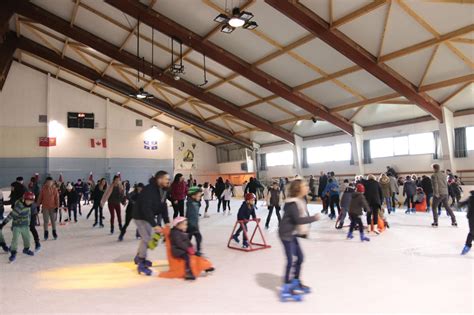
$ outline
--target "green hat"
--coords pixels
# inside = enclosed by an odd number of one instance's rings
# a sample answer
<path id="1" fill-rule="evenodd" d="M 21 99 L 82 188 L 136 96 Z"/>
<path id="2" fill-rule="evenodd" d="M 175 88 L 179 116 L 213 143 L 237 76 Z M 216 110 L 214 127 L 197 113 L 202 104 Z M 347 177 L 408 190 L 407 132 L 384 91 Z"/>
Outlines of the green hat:
<path id="1" fill-rule="evenodd" d="M 201 188 L 197 186 L 193 186 L 188 189 L 188 195 L 191 196 L 202 192 L 202 189 Z"/>

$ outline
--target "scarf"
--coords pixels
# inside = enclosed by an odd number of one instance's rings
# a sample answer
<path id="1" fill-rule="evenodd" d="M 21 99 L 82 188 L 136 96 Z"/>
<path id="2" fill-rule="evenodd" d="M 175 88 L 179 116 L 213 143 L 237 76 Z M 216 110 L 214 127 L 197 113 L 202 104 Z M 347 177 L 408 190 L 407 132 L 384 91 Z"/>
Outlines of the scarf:
<path id="1" fill-rule="evenodd" d="M 309 216 L 309 215 L 306 202 L 301 198 L 288 198 L 284 201 L 287 203 L 295 202 L 298 208 L 300 217 L 305 217 Z M 296 234 L 297 235 L 301 237 L 307 237 L 309 233 L 310 228 L 310 224 L 304 224 L 300 225 L 296 225 Z"/>

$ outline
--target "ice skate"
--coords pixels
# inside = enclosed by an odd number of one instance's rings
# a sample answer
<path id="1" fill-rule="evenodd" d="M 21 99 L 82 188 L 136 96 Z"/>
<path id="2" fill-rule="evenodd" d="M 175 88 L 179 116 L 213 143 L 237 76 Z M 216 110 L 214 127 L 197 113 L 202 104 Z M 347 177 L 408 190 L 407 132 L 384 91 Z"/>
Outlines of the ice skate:
<path id="1" fill-rule="evenodd" d="M 147 276 L 151 276 L 153 272 L 152 271 L 148 266 L 146 266 L 144 262 L 140 262 L 142 263 L 139 263 L 137 268 L 138 274 L 142 274 L 142 273 L 146 275 Z"/>
<path id="2" fill-rule="evenodd" d="M 215 271 L 215 269 L 216 268 L 212 267 L 205 270 L 206 273 L 210 273 Z"/>
<path id="3" fill-rule="evenodd" d="M 196 279 L 196 277 L 192 274 L 191 270 L 188 270 L 186 271 L 185 280 L 192 281 Z"/>
<path id="4" fill-rule="evenodd" d="M 236 242 L 239 243 L 240 241 L 237 235 L 233 235 L 232 239 Z"/>
<path id="5" fill-rule="evenodd" d="M 470 251 L 471 247 L 470 247 L 466 245 L 465 245 L 461 253 L 461 255 L 465 255 Z"/>
<path id="6" fill-rule="evenodd" d="M 432 223 L 432 225 L 431 223 L 432 227 L 438 227 L 438 223 Z"/>
<path id="7" fill-rule="evenodd" d="M 35 252 L 39 252 L 41 249 L 41 245 L 40 244 L 36 244 L 35 247 Z"/>
<path id="8" fill-rule="evenodd" d="M 5 244 L 7 243 L 2 242 L 1 244 L 0 242 L 0 246 L 3 250 L 3 251 L 7 253 L 8 251 L 9 253 L 9 247 Z"/>
<path id="9" fill-rule="evenodd" d="M 142 260 L 143 264 L 147 267 L 152 267 L 152 262 L 148 260 L 144 259 L 143 260 L 138 257 L 139 256 L 135 256 L 134 259 L 134 263 L 137 265 L 139 265 L 141 261 Z"/>
<path id="10" fill-rule="evenodd" d="M 298 294 L 295 293 L 292 289 L 292 288 L 291 284 L 284 284 L 280 292 L 280 298 L 281 302 L 285 302 L 291 299 L 295 301 L 302 301 L 302 296 Z"/>
<path id="11" fill-rule="evenodd" d="M 361 242 L 368 241 L 370 241 L 370 238 L 366 237 L 362 232 L 360 235 Z"/>
<path id="12" fill-rule="evenodd" d="M 350 231 L 347 235 L 347 239 L 353 239 L 353 233 L 351 232 Z"/>
<path id="13" fill-rule="evenodd" d="M 53 229 L 52 233 L 54 240 L 57 240 L 58 236 L 55 229 L 54 231 Z"/>
<path id="14" fill-rule="evenodd" d="M 48 231 L 44 231 L 44 240 L 47 241 L 49 236 L 49 232 Z"/>
<path id="15" fill-rule="evenodd" d="M 292 283 L 291 284 L 292 288 L 296 293 L 300 293 L 307 294 L 311 293 L 311 288 L 307 286 L 303 285 L 299 279 L 293 279 Z"/>
<path id="16" fill-rule="evenodd" d="M 16 260 L 16 256 L 17 252 L 15 251 L 11 251 L 10 257 L 9 258 L 9 262 L 12 263 Z"/>
<path id="17" fill-rule="evenodd" d="M 242 247 L 243 248 L 245 249 L 249 247 L 249 243 L 246 241 L 244 241 Z"/>
<path id="18" fill-rule="evenodd" d="M 121 241 L 119 242 L 123 241 L 124 236 L 123 232 L 121 232 L 118 238 L 118 241 Z"/>
<path id="19" fill-rule="evenodd" d="M 34 256 L 34 252 L 29 249 L 30 248 L 27 248 L 23 249 L 23 254 L 30 256 Z"/>
<path id="20" fill-rule="evenodd" d="M 458 225 L 457 222 L 452 222 L 452 226 L 455 227 L 459 226 Z"/>

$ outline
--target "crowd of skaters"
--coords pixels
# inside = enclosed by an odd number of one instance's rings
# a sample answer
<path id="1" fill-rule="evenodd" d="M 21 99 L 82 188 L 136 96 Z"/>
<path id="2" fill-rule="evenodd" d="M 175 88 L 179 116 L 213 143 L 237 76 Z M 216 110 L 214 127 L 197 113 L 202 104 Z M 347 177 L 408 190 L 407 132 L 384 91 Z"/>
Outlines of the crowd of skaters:
<path id="1" fill-rule="evenodd" d="M 230 181 L 219 177 L 214 185 L 207 182 L 199 185 L 191 176 L 186 180 L 183 174 L 177 173 L 172 180 L 166 171 L 158 171 L 147 184 L 137 183 L 132 187 L 128 181 L 122 181 L 118 173 L 109 184 L 103 177 L 95 183 L 91 178 L 86 181 L 79 179 L 76 183 L 56 181 L 48 176 L 41 188 L 37 175 L 26 186 L 20 176 L 11 186 L 10 199 L 3 203 L 12 206 L 12 212 L 0 225 L 1 229 L 13 218 L 13 238 L 11 246 L 7 247 L 2 234 L 0 232 L 0 246 L 11 253 L 10 261 L 15 261 L 18 237 L 23 237 L 25 255 L 35 255 L 30 249 L 29 232 L 33 235 L 36 250 L 42 248 L 37 229 L 39 212 L 43 214 L 44 241 L 49 239 L 49 222 L 52 228 L 52 238 L 58 239 L 56 223 L 62 223 L 61 214 L 63 208 L 67 214 L 66 222 L 77 222 L 77 215 L 82 216 L 81 205 L 93 204 L 87 219 L 94 213 L 93 227 L 103 227 L 103 208 L 107 202 L 110 214 L 110 233 L 114 234 L 116 218 L 120 234 L 118 240 L 122 240 L 130 223 L 133 218 L 137 227 L 135 235 L 141 241 L 135 259 L 139 273 L 151 275 L 151 263 L 147 258 L 148 243 L 155 233 L 162 233 L 162 226 L 172 223 L 168 213 L 168 200 L 173 208 L 173 226 L 171 240 L 173 252 L 187 263 L 186 279 L 194 279 L 189 266 L 189 255 L 202 255 L 202 237 L 199 228 L 201 201 L 205 203 L 204 218 L 208 217 L 209 204 L 211 200 L 217 199 L 217 212 L 231 213 L 230 201 L 234 195 L 234 188 Z M 397 198 L 401 192 L 406 198 L 406 214 L 413 213 L 417 203 L 425 202 L 428 208 L 433 208 L 433 227 L 438 226 L 439 208 L 442 204 L 451 218 L 453 227 L 458 225 L 451 206 L 456 204 L 458 208 L 468 205 L 468 214 L 470 229 L 463 254 L 467 253 L 472 245 L 473 231 L 472 196 L 466 201 L 461 201 L 460 179 L 449 171 L 442 172 L 438 164 L 433 164 L 433 175 L 399 177 L 392 167 L 378 177 L 373 175 L 357 176 L 352 181 L 345 179 L 341 186 L 334 172 L 321 173 L 318 184 L 312 175 L 308 182 L 299 177 L 291 181 L 287 178 L 280 178 L 266 187 L 255 177 L 243 184 L 244 200 L 237 212 L 237 220 L 246 221 L 256 218 L 256 200 L 265 199 L 269 211 L 264 226 L 268 228 L 274 212 L 278 220 L 279 234 L 285 249 L 287 264 L 285 275 L 285 284 L 294 283 L 287 288 L 307 290 L 298 277 L 302 262 L 302 255 L 297 238 L 307 234 L 308 224 L 320 219 L 320 215 L 309 216 L 307 205 L 309 200 L 321 199 L 323 207 L 322 213 L 336 220 L 336 208 L 338 221 L 336 228 L 341 229 L 347 215 L 351 222 L 347 238 L 352 239 L 354 230 L 359 228 L 361 241 L 370 241 L 365 235 L 361 217 L 366 211 L 367 225 L 377 221 L 380 215 L 388 226 L 383 207 L 385 205 L 389 215 L 402 205 Z M 243 225 L 233 236 L 234 242 L 240 242 L 239 235 L 247 226 Z M 244 234 L 242 247 L 248 247 L 248 241 Z M 184 242 L 182 231 L 188 235 L 190 242 Z M 121 211 L 126 205 L 124 225 Z M 195 239 L 197 250 L 191 245 L 191 238 Z M 179 250 L 178 246 L 188 246 L 188 251 L 185 247 Z M 0 214 L 3 220 L 3 204 Z M 284 214 L 279 213 L 283 207 Z"/>

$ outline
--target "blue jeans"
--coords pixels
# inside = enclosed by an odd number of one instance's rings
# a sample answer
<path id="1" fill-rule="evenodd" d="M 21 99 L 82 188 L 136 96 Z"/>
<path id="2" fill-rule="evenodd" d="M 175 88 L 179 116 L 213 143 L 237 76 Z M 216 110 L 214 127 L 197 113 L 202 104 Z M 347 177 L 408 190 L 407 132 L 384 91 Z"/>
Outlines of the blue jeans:
<path id="1" fill-rule="evenodd" d="M 285 273 L 285 277 L 284 279 L 285 283 L 290 283 L 294 279 L 299 279 L 302 265 L 304 257 L 301 249 L 298 242 L 297 237 L 293 236 L 292 240 L 288 241 L 282 240 L 287 260 L 287 263 Z M 294 278 L 290 279 L 290 274 L 293 267 L 293 277 Z M 293 256 L 297 257 L 296 261 L 293 261 Z"/>
<path id="2" fill-rule="evenodd" d="M 392 198 L 390 197 L 385 197 L 385 201 L 387 206 L 387 208 L 389 212 L 392 212 Z"/>
<path id="3" fill-rule="evenodd" d="M 430 202 L 433 195 L 434 194 L 427 194 L 426 196 L 426 200 L 427 210 L 429 211 L 431 207 L 431 203 Z"/>

